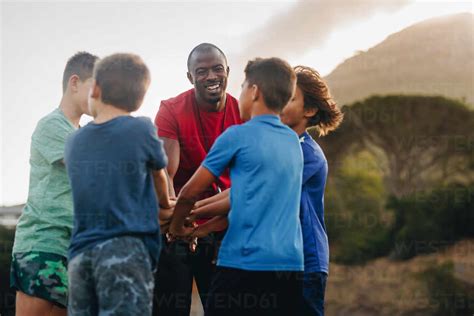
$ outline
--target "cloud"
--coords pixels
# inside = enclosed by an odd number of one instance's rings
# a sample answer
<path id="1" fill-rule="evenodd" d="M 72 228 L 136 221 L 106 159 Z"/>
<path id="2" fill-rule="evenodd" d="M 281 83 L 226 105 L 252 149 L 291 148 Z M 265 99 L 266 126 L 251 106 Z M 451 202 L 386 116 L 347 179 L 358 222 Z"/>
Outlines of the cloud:
<path id="1" fill-rule="evenodd" d="M 381 12 L 394 12 L 413 2 L 413 0 L 300 0 L 293 5 L 287 11 L 277 15 L 264 25 L 245 35 L 248 44 L 242 48 L 239 53 L 229 56 L 229 60 L 232 62 L 231 67 L 240 74 L 248 60 L 258 56 L 263 57 L 276 56 L 287 59 L 300 55 L 323 44 L 333 31 L 343 27 L 350 27 L 350 25 Z"/>

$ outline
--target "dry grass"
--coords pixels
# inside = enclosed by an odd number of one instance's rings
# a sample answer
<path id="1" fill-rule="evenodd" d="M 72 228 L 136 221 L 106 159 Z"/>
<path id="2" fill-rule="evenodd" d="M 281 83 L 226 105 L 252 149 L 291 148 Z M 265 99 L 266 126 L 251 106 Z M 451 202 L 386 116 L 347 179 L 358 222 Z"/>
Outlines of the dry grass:
<path id="1" fill-rule="evenodd" d="M 444 250 L 432 254 L 419 256 L 407 261 L 392 261 L 386 258 L 377 259 L 363 266 L 347 266 L 331 264 L 329 281 L 326 294 L 326 305 L 327 315 L 375 316 L 390 315 L 429 315 L 430 301 L 428 290 L 418 275 L 429 267 L 449 262 L 454 263 L 454 276 L 459 280 L 474 287 L 474 240 L 464 240 Z"/>

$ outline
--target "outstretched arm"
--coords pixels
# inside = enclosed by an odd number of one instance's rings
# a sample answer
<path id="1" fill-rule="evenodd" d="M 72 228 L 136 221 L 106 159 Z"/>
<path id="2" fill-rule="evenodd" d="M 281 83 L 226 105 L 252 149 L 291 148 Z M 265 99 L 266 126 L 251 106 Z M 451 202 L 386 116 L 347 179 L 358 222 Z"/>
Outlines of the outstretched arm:
<path id="1" fill-rule="evenodd" d="M 195 204 L 195 208 L 199 208 L 206 205 L 213 203 L 225 198 L 229 197 L 230 193 L 230 188 L 210 197 L 196 202 Z"/>
<path id="2" fill-rule="evenodd" d="M 195 228 L 191 227 L 186 227 L 185 224 L 186 217 L 188 217 L 192 209 L 200 194 L 215 181 L 214 175 L 207 169 L 201 166 L 200 166 L 196 172 L 181 190 L 175 207 L 174 213 L 170 227 L 170 233 L 179 238 L 188 237 L 191 235 Z"/>

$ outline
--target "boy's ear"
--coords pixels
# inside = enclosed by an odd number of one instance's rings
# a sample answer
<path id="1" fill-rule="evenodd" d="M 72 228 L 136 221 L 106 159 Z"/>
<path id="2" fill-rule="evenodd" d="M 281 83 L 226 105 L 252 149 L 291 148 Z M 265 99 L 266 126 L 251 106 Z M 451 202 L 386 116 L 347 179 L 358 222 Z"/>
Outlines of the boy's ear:
<path id="1" fill-rule="evenodd" d="M 77 92 L 79 88 L 78 87 L 79 81 L 80 79 L 78 75 L 74 74 L 75 75 L 70 76 L 68 82 L 68 86 L 71 92 Z"/>
<path id="2" fill-rule="evenodd" d="M 252 101 L 257 101 L 259 99 L 261 91 L 260 93 L 260 91 L 259 87 L 257 85 L 253 84 L 251 87 L 251 91 Z"/>
<path id="3" fill-rule="evenodd" d="M 318 112 L 319 110 L 316 108 L 307 108 L 309 109 L 304 109 L 304 117 L 308 119 L 315 116 Z"/>
<path id="4" fill-rule="evenodd" d="M 94 99 L 100 99 L 101 97 L 101 90 L 99 86 L 97 85 L 95 81 L 94 81 L 90 91 L 90 97 Z"/>
<path id="5" fill-rule="evenodd" d="M 187 77 L 189 81 L 193 86 L 194 84 L 194 80 L 190 72 L 187 72 Z"/>

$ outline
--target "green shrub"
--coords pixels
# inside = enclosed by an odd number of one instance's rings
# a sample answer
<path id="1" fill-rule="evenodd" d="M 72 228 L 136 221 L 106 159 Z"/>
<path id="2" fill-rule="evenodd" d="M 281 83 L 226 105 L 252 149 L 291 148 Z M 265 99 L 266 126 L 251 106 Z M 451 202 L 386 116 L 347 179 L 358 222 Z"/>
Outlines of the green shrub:
<path id="1" fill-rule="evenodd" d="M 331 245 L 331 256 L 334 262 L 348 264 L 359 264 L 388 253 L 390 249 L 391 214 L 384 210 L 386 195 L 382 180 L 382 174 L 378 169 L 374 157 L 368 152 L 361 153 L 348 157 L 344 160 L 336 175 L 329 180 L 326 192 L 326 219 L 329 238 Z"/>
<path id="2" fill-rule="evenodd" d="M 422 192 L 398 199 L 390 198 L 389 206 L 395 210 L 396 218 L 393 231 L 394 245 L 392 257 L 398 259 L 407 259 L 420 254 L 434 252 L 445 246 L 449 245 L 464 237 L 474 236 L 474 184 L 467 186 L 453 184 L 448 186 L 438 188 L 430 192 Z"/>
<path id="3" fill-rule="evenodd" d="M 430 314 L 436 316 L 446 316 L 469 315 L 474 315 L 474 293 L 473 288 L 469 289 L 468 285 L 455 278 L 453 272 L 453 263 L 449 262 L 441 265 L 431 265 L 417 276 L 420 278 L 428 290 Z"/>

